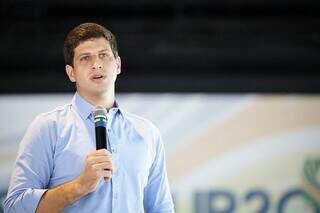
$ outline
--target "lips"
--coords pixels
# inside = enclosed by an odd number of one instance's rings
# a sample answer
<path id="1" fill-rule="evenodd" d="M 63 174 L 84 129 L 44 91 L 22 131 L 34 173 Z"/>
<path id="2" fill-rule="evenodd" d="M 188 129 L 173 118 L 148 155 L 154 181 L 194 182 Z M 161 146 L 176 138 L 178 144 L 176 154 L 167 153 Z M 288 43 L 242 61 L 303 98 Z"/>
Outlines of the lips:
<path id="1" fill-rule="evenodd" d="M 99 79 L 103 77 L 102 75 L 96 75 L 98 76 L 93 76 L 93 79 Z"/>
<path id="2" fill-rule="evenodd" d="M 105 76 L 100 74 L 95 74 L 91 76 L 92 81 L 93 80 L 97 80 L 105 78 Z"/>

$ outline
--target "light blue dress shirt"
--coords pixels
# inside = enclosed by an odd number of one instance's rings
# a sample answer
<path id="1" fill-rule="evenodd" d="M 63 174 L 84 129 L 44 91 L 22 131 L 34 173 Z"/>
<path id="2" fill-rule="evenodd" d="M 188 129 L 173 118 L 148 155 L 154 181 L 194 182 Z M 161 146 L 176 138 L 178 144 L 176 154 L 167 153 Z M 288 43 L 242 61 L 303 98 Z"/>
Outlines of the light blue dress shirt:
<path id="1" fill-rule="evenodd" d="M 63 212 L 113 213 L 174 212 L 174 209 L 166 172 L 164 147 L 158 129 L 149 121 L 140 117 L 127 112 L 116 106 L 107 113 L 107 132 L 114 168 L 113 175 L 111 181 L 100 181 L 96 190 L 81 198 L 67 207 Z M 37 116 L 28 129 L 20 144 L 19 151 L 13 171 L 7 196 L 4 203 L 5 212 L 12 213 L 35 212 L 36 208 L 41 197 L 46 190 L 67 182 L 79 176 L 83 168 L 85 158 L 95 147 L 95 130 L 92 115 L 93 106 L 84 100 L 80 95 L 76 93 L 71 103 L 44 114 Z"/>

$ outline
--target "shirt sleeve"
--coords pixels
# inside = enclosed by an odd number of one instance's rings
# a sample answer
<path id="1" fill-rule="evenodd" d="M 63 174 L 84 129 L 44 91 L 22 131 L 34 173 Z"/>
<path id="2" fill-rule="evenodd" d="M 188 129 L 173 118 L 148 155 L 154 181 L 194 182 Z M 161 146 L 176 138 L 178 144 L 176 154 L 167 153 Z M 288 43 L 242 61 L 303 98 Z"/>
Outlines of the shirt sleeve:
<path id="1" fill-rule="evenodd" d="M 154 134 L 156 150 L 156 155 L 153 163 L 151 167 L 149 172 L 148 183 L 144 190 L 144 207 L 146 213 L 174 213 L 174 207 L 170 191 L 167 174 L 166 168 L 165 157 L 165 152 L 161 136 L 157 128 Z"/>
<path id="2" fill-rule="evenodd" d="M 52 141 L 53 137 L 48 126 L 48 123 L 43 116 L 38 116 L 31 124 L 21 142 L 19 146 L 19 151 L 13 170 L 11 178 L 7 196 L 4 202 L 4 211 L 7 213 L 14 213 L 35 212 L 39 201 L 46 190 L 53 167 L 53 152 Z"/>

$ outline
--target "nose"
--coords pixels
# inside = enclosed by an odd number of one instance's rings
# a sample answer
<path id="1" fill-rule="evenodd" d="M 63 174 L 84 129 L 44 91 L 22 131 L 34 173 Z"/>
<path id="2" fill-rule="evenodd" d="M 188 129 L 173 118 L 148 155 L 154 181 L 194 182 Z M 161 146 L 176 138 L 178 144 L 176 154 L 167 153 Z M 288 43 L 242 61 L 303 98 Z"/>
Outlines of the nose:
<path id="1" fill-rule="evenodd" d="M 102 61 L 98 58 L 100 57 L 94 57 L 94 60 L 92 68 L 95 69 L 102 69 L 103 68 L 102 63 Z"/>

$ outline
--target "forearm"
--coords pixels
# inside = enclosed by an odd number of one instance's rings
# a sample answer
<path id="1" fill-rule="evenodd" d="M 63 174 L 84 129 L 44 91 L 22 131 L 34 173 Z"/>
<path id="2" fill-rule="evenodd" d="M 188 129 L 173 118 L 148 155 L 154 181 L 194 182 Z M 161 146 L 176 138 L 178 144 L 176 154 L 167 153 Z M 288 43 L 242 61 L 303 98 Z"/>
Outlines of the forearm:
<path id="1" fill-rule="evenodd" d="M 36 213 L 41 213 L 48 212 L 53 213 L 60 212 L 65 208 L 86 194 L 87 194 L 77 179 L 74 180 L 69 182 L 48 190 L 42 197 L 39 202 L 38 206 L 36 210 Z"/>

